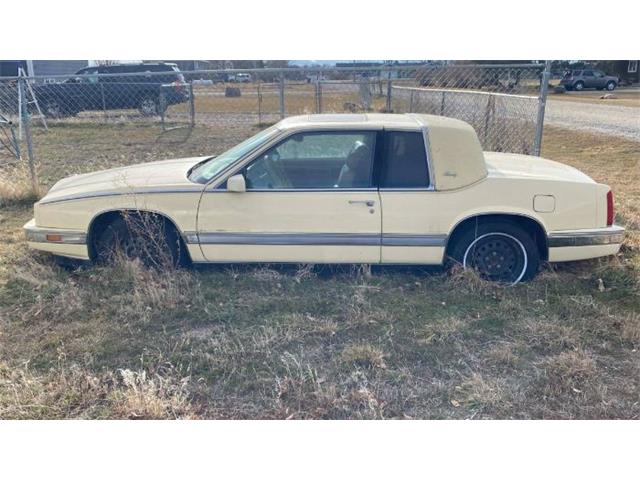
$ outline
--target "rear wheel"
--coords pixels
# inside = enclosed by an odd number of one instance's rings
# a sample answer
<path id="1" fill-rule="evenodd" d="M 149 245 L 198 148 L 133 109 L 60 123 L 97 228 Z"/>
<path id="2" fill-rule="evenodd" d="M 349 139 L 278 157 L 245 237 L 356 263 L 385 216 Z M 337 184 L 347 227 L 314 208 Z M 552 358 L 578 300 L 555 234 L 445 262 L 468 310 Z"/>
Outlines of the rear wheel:
<path id="1" fill-rule="evenodd" d="M 608 91 L 612 91 L 615 90 L 616 86 L 616 83 L 613 81 L 609 81 L 606 86 L 606 88 Z"/>
<path id="2" fill-rule="evenodd" d="M 139 104 L 139 111 L 141 115 L 146 116 L 151 116 L 158 115 L 162 112 L 160 112 L 159 102 L 157 102 L 155 98 L 147 97 L 141 100 Z"/>
<path id="3" fill-rule="evenodd" d="M 584 88 L 584 82 L 580 81 L 576 82 L 573 88 L 577 91 L 582 91 Z"/>
<path id="4" fill-rule="evenodd" d="M 458 235 L 450 252 L 451 256 L 466 269 L 475 269 L 483 279 L 504 283 L 513 284 L 533 278 L 539 269 L 540 257 L 538 248 L 533 237 L 518 225 L 508 222 L 493 222 L 483 224 L 473 225 Z"/>

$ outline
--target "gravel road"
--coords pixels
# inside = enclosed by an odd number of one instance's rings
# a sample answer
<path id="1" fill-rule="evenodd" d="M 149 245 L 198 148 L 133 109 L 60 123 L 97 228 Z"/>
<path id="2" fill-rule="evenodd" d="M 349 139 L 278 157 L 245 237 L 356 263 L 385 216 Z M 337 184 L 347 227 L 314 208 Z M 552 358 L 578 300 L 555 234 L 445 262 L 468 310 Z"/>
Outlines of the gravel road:
<path id="1" fill-rule="evenodd" d="M 633 140 L 640 141 L 640 108 L 611 105 L 601 105 L 583 102 L 558 101 L 548 100 L 545 115 L 545 124 L 571 129 L 584 130 L 627 138 Z"/>

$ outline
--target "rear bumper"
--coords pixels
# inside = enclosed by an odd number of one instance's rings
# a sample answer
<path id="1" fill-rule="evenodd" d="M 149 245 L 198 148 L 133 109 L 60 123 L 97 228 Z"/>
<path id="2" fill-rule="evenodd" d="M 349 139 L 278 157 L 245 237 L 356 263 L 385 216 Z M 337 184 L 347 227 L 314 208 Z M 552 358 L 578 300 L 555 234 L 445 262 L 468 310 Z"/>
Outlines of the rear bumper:
<path id="1" fill-rule="evenodd" d="M 549 259 L 550 262 L 557 262 L 579 260 L 594 258 L 611 255 L 618 253 L 624 238 L 624 228 L 617 226 L 613 226 L 604 228 L 598 229 L 553 232 L 548 235 Z"/>
<path id="2" fill-rule="evenodd" d="M 567 231 L 559 231 L 548 234 L 548 248 L 575 246 L 604 245 L 613 244 L 621 244 L 623 240 L 625 229 L 621 226 L 614 226 L 598 229 Z"/>
<path id="3" fill-rule="evenodd" d="M 48 228 L 36 227 L 34 218 L 24 225 L 25 236 L 29 247 L 33 249 L 49 252 L 54 254 L 77 259 L 89 260 L 89 256 L 87 244 L 87 234 L 84 232 L 73 230 L 54 228 Z"/>

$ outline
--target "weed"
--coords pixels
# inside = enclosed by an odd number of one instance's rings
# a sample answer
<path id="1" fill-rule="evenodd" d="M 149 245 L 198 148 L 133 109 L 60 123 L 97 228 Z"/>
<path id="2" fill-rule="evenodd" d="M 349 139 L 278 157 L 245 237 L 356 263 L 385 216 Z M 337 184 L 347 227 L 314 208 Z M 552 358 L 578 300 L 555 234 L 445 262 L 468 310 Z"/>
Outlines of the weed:
<path id="1" fill-rule="evenodd" d="M 357 344 L 346 347 L 341 354 L 341 359 L 344 363 L 356 365 L 365 368 L 371 368 L 386 369 L 387 367 L 385 360 L 386 356 L 382 350 L 372 345 L 366 344 Z"/>

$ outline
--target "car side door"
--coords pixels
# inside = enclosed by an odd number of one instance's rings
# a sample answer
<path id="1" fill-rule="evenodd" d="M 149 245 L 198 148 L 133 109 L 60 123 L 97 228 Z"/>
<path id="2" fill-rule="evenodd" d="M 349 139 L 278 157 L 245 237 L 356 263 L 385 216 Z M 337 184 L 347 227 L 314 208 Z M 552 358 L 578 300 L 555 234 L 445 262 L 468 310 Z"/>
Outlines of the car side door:
<path id="1" fill-rule="evenodd" d="M 381 216 L 379 194 L 373 183 L 373 165 L 377 132 L 373 130 L 315 130 L 292 133 L 276 143 L 257 152 L 249 159 L 229 171 L 222 181 L 215 181 L 204 190 L 198 211 L 197 234 L 203 255 L 209 262 L 279 262 L 312 263 L 380 263 Z M 245 191 L 238 192 L 227 189 L 227 183 L 231 177 L 244 183 Z"/>
<path id="2" fill-rule="evenodd" d="M 71 112 L 79 112 L 85 110 L 93 110 L 97 108 L 99 95 L 98 90 L 98 67 L 93 67 L 84 69 L 76 73 L 75 77 L 62 84 L 65 94 L 62 99 L 62 103 L 61 107 L 65 110 Z"/>
<path id="3" fill-rule="evenodd" d="M 594 76 L 594 72 L 591 70 L 584 70 L 583 73 L 584 83 L 584 87 L 587 88 L 594 88 L 597 86 L 596 83 L 596 77 Z"/>
<path id="4" fill-rule="evenodd" d="M 127 76 L 131 68 L 127 65 L 114 65 L 105 67 L 103 71 L 105 75 L 100 78 L 102 100 L 105 109 L 109 110 L 129 108 L 131 93 L 129 83 L 133 81 L 131 76 Z"/>
<path id="5" fill-rule="evenodd" d="M 429 209 L 434 207 L 434 190 L 431 169 L 429 163 L 426 132 L 421 130 L 385 130 L 380 157 L 376 172 L 382 207 L 382 234 L 381 263 L 396 264 L 440 264 L 443 258 L 447 235 L 437 229 L 437 223 L 432 219 L 437 215 Z"/>
<path id="6" fill-rule="evenodd" d="M 596 70 L 593 72 L 594 76 L 594 87 L 599 88 L 604 88 L 606 85 L 606 77 L 605 75 L 602 71 Z"/>

